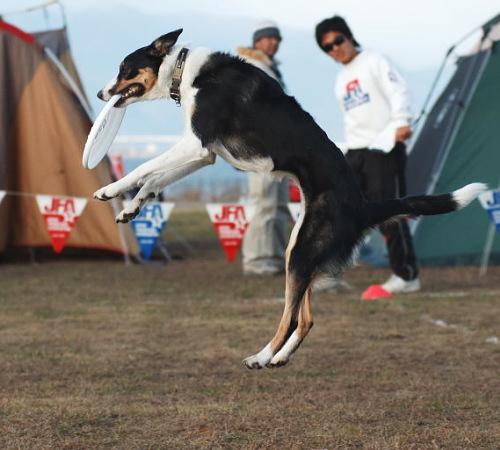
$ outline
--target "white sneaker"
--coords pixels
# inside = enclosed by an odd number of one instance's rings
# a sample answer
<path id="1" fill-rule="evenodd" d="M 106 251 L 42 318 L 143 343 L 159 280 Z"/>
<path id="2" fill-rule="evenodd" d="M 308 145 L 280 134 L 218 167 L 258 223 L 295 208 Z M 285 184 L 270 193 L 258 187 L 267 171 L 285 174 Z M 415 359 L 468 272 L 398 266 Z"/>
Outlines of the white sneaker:
<path id="1" fill-rule="evenodd" d="M 389 298 L 396 293 L 406 293 L 419 291 L 422 287 L 418 278 L 413 280 L 407 281 L 393 274 L 383 285 L 371 285 L 362 293 L 361 298 L 363 300 L 369 300 L 385 298 Z"/>
<path id="2" fill-rule="evenodd" d="M 323 277 L 315 281 L 312 288 L 313 292 L 337 292 L 340 290 L 351 290 L 354 288 L 350 284 L 340 279 L 334 278 Z"/>
<path id="3" fill-rule="evenodd" d="M 392 274 L 390 278 L 383 284 L 382 283 L 382 288 L 391 293 L 407 293 L 419 291 L 421 288 L 421 284 L 419 278 L 415 278 L 414 280 L 407 281 L 396 275 Z"/>
<path id="4" fill-rule="evenodd" d="M 285 273 L 284 267 L 280 267 L 273 265 L 261 264 L 263 265 L 243 268 L 243 272 L 245 276 L 259 275 L 266 276 L 276 276 L 281 275 Z"/>

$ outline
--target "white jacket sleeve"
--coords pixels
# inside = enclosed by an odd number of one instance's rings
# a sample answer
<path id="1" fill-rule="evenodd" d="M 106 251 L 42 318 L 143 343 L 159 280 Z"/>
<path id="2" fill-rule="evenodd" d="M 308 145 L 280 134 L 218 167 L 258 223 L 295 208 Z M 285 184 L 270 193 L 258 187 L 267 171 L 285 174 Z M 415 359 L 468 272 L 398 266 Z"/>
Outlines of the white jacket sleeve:
<path id="1" fill-rule="evenodd" d="M 376 67 L 379 75 L 374 78 L 380 82 L 380 88 L 390 103 L 391 109 L 392 122 L 396 127 L 409 126 L 412 120 L 410 92 L 407 84 L 394 65 L 386 58 L 381 56 Z"/>

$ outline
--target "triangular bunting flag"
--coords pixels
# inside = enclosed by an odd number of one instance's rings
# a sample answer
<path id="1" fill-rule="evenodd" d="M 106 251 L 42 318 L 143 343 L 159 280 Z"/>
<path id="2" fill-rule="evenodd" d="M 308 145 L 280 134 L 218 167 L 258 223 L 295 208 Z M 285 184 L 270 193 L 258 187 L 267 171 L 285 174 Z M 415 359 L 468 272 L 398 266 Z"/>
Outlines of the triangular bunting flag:
<path id="1" fill-rule="evenodd" d="M 6 194 L 6 191 L 0 190 L 0 203 L 1 205 L 2 201 Z"/>
<path id="2" fill-rule="evenodd" d="M 36 198 L 39 208 L 45 222 L 51 241 L 53 249 L 56 253 L 61 252 L 78 218 L 81 214 L 87 203 L 87 199 L 81 198 L 41 195 L 37 195 Z"/>
<path id="3" fill-rule="evenodd" d="M 125 175 L 123 160 L 122 156 L 117 154 L 110 154 L 109 157 L 111 165 L 111 168 L 112 172 L 116 179 L 120 179 L 124 177 Z"/>
<path id="4" fill-rule="evenodd" d="M 500 231 L 500 189 L 496 190 L 492 190 L 482 193 L 479 197 L 479 201 L 490 217 L 491 221 L 495 224 L 498 231 Z"/>
<path id="5" fill-rule="evenodd" d="M 133 229 L 141 250 L 142 257 L 149 260 L 157 243 L 158 239 L 166 225 L 171 213 L 175 206 L 175 203 L 165 202 L 148 202 L 142 209 L 139 215 L 134 218 L 131 222 Z"/>
<path id="6" fill-rule="evenodd" d="M 230 204 L 207 204 L 206 206 L 208 213 L 218 235 L 223 248 L 229 262 L 233 262 L 240 246 L 244 235 L 255 211 L 254 205 Z"/>
<path id="7" fill-rule="evenodd" d="M 301 204 L 298 202 L 292 202 L 288 203 L 288 208 L 292 218 L 295 222 L 297 221 L 300 214 L 301 208 Z"/>

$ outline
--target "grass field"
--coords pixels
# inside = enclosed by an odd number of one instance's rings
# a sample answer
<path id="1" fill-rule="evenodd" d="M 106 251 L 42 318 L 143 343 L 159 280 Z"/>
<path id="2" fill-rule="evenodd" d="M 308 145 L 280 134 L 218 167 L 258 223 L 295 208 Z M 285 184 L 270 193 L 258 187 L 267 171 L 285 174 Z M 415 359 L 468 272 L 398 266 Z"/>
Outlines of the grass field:
<path id="1" fill-rule="evenodd" d="M 361 266 L 350 270 L 344 278 L 355 287 L 354 291 L 316 295 L 312 303 L 316 325 L 289 365 L 277 370 L 248 371 L 240 361 L 261 348 L 273 335 L 283 307 L 284 278 L 242 277 L 239 260 L 229 265 L 209 227 L 204 230 L 196 211 L 172 217 L 172 226 L 192 243 L 194 254 L 167 233 L 171 252 L 182 257 L 166 265 L 126 266 L 120 261 L 76 261 L 58 260 L 0 266 L 0 449 L 500 449 L 500 267 L 492 267 L 480 278 L 477 268 L 422 269 L 423 292 L 383 301 L 359 301 L 359 294 L 367 284 L 384 280 L 389 271 Z"/>

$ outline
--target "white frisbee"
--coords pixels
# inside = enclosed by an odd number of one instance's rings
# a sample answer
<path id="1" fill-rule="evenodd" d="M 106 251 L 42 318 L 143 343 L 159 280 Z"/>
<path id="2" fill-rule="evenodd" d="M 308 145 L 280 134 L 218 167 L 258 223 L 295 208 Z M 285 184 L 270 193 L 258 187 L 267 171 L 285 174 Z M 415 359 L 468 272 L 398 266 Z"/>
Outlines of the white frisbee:
<path id="1" fill-rule="evenodd" d="M 96 119 L 87 138 L 83 153 L 82 162 L 84 167 L 90 169 L 95 168 L 104 157 L 109 149 L 120 127 L 126 108 L 115 108 L 114 106 L 121 97 L 120 95 L 113 95 L 106 104 Z"/>

